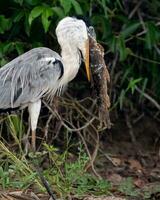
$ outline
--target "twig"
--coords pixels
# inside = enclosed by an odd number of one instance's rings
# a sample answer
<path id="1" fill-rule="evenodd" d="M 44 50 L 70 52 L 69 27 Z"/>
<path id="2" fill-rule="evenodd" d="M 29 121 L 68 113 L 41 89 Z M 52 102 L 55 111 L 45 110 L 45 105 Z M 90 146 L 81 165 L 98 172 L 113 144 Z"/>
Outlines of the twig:
<path id="1" fill-rule="evenodd" d="M 48 108 L 50 112 L 58 118 L 63 126 L 70 132 L 77 132 L 81 139 L 85 147 L 85 148 L 90 160 L 90 162 L 88 166 L 88 167 L 92 166 L 91 167 L 94 173 L 97 177 L 101 179 L 101 177 L 96 171 L 94 165 L 95 158 L 96 158 L 99 147 L 99 135 L 96 129 L 93 125 L 92 123 L 95 119 L 95 117 L 92 117 L 84 126 L 80 127 L 76 128 L 74 124 L 73 126 L 72 118 L 73 114 L 72 111 L 70 115 L 66 115 L 70 118 L 68 119 L 66 119 L 66 116 L 64 121 L 61 116 L 60 116 L 56 110 L 52 111 L 54 110 L 45 102 L 43 102 L 46 107 Z M 85 130 L 85 129 L 90 126 L 96 131 L 97 136 L 95 140 L 96 143 L 94 151 L 92 155 L 90 153 L 88 147 L 84 138 L 80 132 L 80 131 Z M 80 102 L 75 102 L 71 105 L 76 109 L 79 114 L 80 112 L 81 117 L 82 117 L 87 121 L 88 119 L 82 112 L 78 107 L 79 107 L 79 103 Z M 92 105 L 96 106 L 95 105 L 94 100 Z M 83 108 L 83 112 L 84 111 L 86 110 Z M 66 120 L 67 124 L 65 122 Z M 69 126 L 67 125 L 68 123 L 69 125 Z M 82 107 L 84 106 L 80 106 L 81 107 Z M 70 128 L 71 127 L 73 128 Z"/>
<path id="2" fill-rule="evenodd" d="M 99 118 L 97 116 L 90 112 L 90 111 L 80 104 L 82 100 L 81 101 L 73 100 L 69 94 L 67 92 L 67 96 L 75 103 L 76 106 L 77 104 L 76 110 L 78 106 L 81 110 L 82 110 L 86 112 L 86 114 L 91 115 L 89 116 L 95 117 L 95 119 L 99 120 Z M 93 102 L 93 99 L 89 98 L 86 98 L 86 100 L 89 99 Z M 78 111 L 80 111 L 79 109 Z"/>
<path id="3" fill-rule="evenodd" d="M 84 145 L 90 160 L 89 164 L 85 167 L 85 171 L 86 170 L 91 166 L 92 170 L 96 176 L 100 179 L 102 179 L 102 178 L 97 172 L 95 169 L 94 164 L 95 159 L 97 155 L 98 150 L 97 150 L 99 146 L 100 145 L 96 145 L 94 152 L 92 155 L 90 153 L 88 147 L 84 138 L 80 132 L 77 132 L 79 135 Z"/>
<path id="4" fill-rule="evenodd" d="M 134 8 L 130 13 L 128 17 L 128 19 L 131 19 L 134 15 L 141 5 L 143 1 L 139 1 Z"/>
<path id="5" fill-rule="evenodd" d="M 89 165 L 85 168 L 87 169 L 91 166 L 94 173 L 99 179 L 103 179 L 102 178 L 97 172 L 95 169 L 94 164 L 94 162 L 97 156 L 99 148 L 99 135 L 96 131 L 97 134 L 96 143 L 93 154 L 92 155 Z"/>
<path id="6" fill-rule="evenodd" d="M 90 167 L 91 167 L 94 174 L 100 179 L 102 179 L 100 175 L 99 175 L 95 169 L 94 164 L 95 158 L 96 158 L 99 147 L 99 135 L 98 138 L 96 141 L 96 145 L 94 151 L 92 155 L 91 154 L 89 150 L 86 142 L 80 131 L 77 131 L 77 132 L 81 139 L 83 143 L 85 148 L 90 160 L 89 164 L 85 167 L 85 171 L 86 170 Z M 73 124 L 72 123 L 72 127 L 75 128 Z"/>
<path id="7" fill-rule="evenodd" d="M 93 122 L 95 118 L 93 118 L 83 126 L 82 127 L 73 129 L 71 128 L 65 123 L 64 122 L 61 117 L 60 121 L 61 119 L 62 124 L 66 129 L 67 127 L 67 130 L 71 132 L 75 132 L 80 131 L 86 128 Z M 59 115 L 57 112 L 58 116 L 59 116 Z M 68 121 L 68 123 L 69 123 L 69 122 Z"/>
<path id="8" fill-rule="evenodd" d="M 37 165 L 37 158 L 36 160 L 32 160 L 33 162 L 31 163 L 33 163 L 37 173 L 42 183 L 46 189 L 47 193 L 51 196 L 49 197 L 52 197 L 52 200 L 56 200 L 55 196 L 52 190 L 51 189 L 51 188 L 48 182 L 42 173 L 41 169 L 40 168 L 38 163 Z"/>
<path id="9" fill-rule="evenodd" d="M 142 114 L 137 117 L 137 118 L 133 120 L 133 124 L 135 124 L 139 121 L 144 117 L 144 113 L 142 113 Z"/>
<path id="10" fill-rule="evenodd" d="M 128 126 L 130 136 L 135 149 L 138 155 L 140 155 L 141 157 L 141 160 L 144 165 L 146 165 L 146 163 L 142 156 L 141 156 L 142 154 L 141 150 L 139 149 L 137 144 L 136 137 L 135 137 L 132 125 L 130 121 L 130 119 L 127 113 L 125 116 L 126 120 L 127 128 Z"/>
<path id="11" fill-rule="evenodd" d="M 133 128 L 130 121 L 128 114 L 125 115 L 126 119 L 126 123 L 129 130 L 129 133 L 131 137 L 132 142 L 136 148 L 137 145 L 136 144 L 136 139 L 134 135 Z"/>
<path id="12" fill-rule="evenodd" d="M 145 24 L 142 17 L 139 9 L 138 10 L 138 15 L 139 19 L 144 31 L 147 31 Z"/>
<path id="13" fill-rule="evenodd" d="M 82 127 L 73 129 L 71 128 L 66 124 L 58 113 L 58 112 L 52 110 L 52 109 L 44 100 L 43 102 L 45 105 L 50 111 L 53 115 L 57 116 L 59 120 L 60 120 L 62 124 L 68 131 L 73 132 L 81 131 L 82 130 L 89 126 L 94 120 L 95 118 L 94 117 L 88 122 L 83 126 Z"/>
<path id="14" fill-rule="evenodd" d="M 51 114 L 48 119 L 46 123 L 45 129 L 44 132 L 44 136 L 46 140 L 48 136 L 48 132 L 49 124 L 52 118 L 53 118 L 53 114 Z"/>
<path id="15" fill-rule="evenodd" d="M 157 101 L 150 96 L 146 93 L 144 92 L 136 86 L 135 85 L 135 90 L 141 94 L 147 99 L 159 110 L 160 110 L 160 106 Z"/>
<path id="16" fill-rule="evenodd" d="M 117 167 L 117 166 L 113 161 L 111 157 L 110 159 L 110 156 L 108 154 L 104 153 L 102 149 L 100 148 L 99 147 L 99 152 L 103 154 L 106 158 L 108 160 L 112 163 L 113 166 Z"/>
<path id="17" fill-rule="evenodd" d="M 55 140 L 58 136 L 60 132 L 62 125 L 60 122 L 58 123 L 57 123 L 55 128 L 54 131 L 55 134 L 52 138 L 52 140 Z"/>

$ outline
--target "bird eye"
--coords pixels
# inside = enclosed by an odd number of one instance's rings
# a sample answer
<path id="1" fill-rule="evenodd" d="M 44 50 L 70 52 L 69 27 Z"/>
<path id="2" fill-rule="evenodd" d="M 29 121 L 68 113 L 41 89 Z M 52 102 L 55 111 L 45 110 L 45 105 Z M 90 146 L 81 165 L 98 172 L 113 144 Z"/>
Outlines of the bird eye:
<path id="1" fill-rule="evenodd" d="M 60 62 L 58 59 L 56 59 L 51 63 L 54 65 Z"/>

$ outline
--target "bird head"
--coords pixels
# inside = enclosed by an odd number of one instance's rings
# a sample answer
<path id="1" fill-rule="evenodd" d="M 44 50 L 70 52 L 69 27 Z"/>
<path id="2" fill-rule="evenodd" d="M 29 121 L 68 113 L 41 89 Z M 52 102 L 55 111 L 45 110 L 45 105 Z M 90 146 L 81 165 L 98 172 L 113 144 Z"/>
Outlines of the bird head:
<path id="1" fill-rule="evenodd" d="M 71 17 L 66 17 L 60 21 L 57 26 L 56 31 L 57 38 L 60 45 L 63 46 L 69 44 L 73 49 L 74 50 L 80 50 L 82 54 L 83 58 L 85 62 L 86 71 L 88 80 L 90 81 L 91 78 L 90 77 L 89 58 L 89 40 L 87 31 L 87 27 L 84 21 Z"/>

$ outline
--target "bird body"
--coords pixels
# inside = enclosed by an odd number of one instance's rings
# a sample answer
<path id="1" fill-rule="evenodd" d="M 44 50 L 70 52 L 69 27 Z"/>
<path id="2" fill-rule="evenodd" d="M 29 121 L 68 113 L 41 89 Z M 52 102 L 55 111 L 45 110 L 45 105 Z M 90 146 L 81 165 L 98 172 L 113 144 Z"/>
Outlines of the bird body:
<path id="1" fill-rule="evenodd" d="M 75 77 L 79 69 L 81 62 L 81 53 L 85 61 L 88 79 L 90 79 L 89 70 L 89 45 L 88 41 L 87 28 L 85 24 L 82 20 L 74 19 L 76 18 L 66 17 L 60 21 L 56 29 L 56 33 L 58 41 L 61 47 L 61 56 L 55 52 L 48 48 L 43 47 L 35 48 L 21 55 L 10 62 L 1 68 L 0 69 L 0 109 L 4 109 L 20 107 L 21 108 L 28 107 L 32 132 L 32 145 L 35 150 L 35 132 L 41 107 L 41 98 L 47 95 L 50 100 L 54 96 L 56 92 L 60 93 L 65 85 Z"/>
<path id="2" fill-rule="evenodd" d="M 33 49 L 18 57 L 13 60 L 0 69 L 0 108 L 7 108 L 24 107 L 28 105 L 28 103 L 36 102 L 38 100 L 43 96 L 48 94 L 53 96 L 58 89 L 60 84 L 60 79 L 63 74 L 62 58 L 55 52 L 47 48 L 42 47 Z"/>

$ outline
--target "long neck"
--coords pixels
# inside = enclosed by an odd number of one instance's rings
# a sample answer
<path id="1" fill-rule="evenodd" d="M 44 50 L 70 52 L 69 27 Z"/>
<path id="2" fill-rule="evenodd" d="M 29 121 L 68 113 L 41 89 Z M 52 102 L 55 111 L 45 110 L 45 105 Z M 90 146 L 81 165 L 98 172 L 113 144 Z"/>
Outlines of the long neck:
<path id="1" fill-rule="evenodd" d="M 80 56 L 77 48 L 72 48 L 68 45 L 64 45 L 66 46 L 61 47 L 62 49 L 61 53 L 63 65 L 64 67 L 64 76 L 63 76 L 61 84 L 64 85 L 66 84 L 74 78 L 75 78 L 75 77 L 78 72 L 80 65 Z"/>

